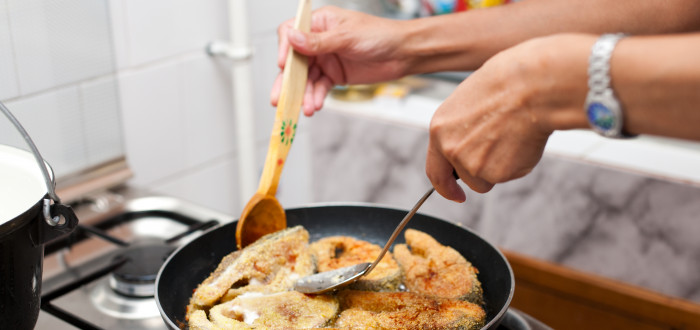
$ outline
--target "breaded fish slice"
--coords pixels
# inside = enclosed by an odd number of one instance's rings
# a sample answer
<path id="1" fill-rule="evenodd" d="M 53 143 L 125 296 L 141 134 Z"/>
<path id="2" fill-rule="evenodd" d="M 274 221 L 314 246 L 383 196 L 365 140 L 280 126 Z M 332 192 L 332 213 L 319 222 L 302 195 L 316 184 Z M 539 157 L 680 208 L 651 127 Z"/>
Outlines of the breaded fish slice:
<path id="1" fill-rule="evenodd" d="M 378 292 L 343 290 L 338 293 L 338 297 L 342 311 L 334 325 L 339 328 L 360 329 L 474 329 L 480 329 L 485 323 L 486 314 L 482 307 L 470 302 L 453 299 L 431 297 L 411 292 Z"/>
<path id="2" fill-rule="evenodd" d="M 420 231 L 408 228 L 405 233 L 406 244 L 397 245 L 394 249 L 394 256 L 405 274 L 404 281 L 406 288 L 410 291 L 443 298 L 455 298 L 481 304 L 483 300 L 483 293 L 481 285 L 477 277 L 478 270 L 457 251 L 450 247 L 442 245 L 429 235 Z"/>
<path id="3" fill-rule="evenodd" d="M 205 311 L 201 310 L 192 311 L 189 315 L 189 319 L 188 324 L 190 330 L 218 330 L 219 328 L 210 321 L 208 319 Z"/>
<path id="4" fill-rule="evenodd" d="M 265 291 L 276 292 L 290 289 L 298 278 L 309 275 L 313 273 L 314 265 L 308 246 L 309 233 L 302 227 L 298 226 L 264 236 L 244 249 L 232 253 L 224 258 L 213 273 L 197 287 L 191 299 L 188 308 L 188 312 L 200 309 L 206 310 L 214 304 L 234 286 L 243 286 L 253 283 L 267 287 Z"/>
<path id="5" fill-rule="evenodd" d="M 317 264 L 317 271 L 322 272 L 341 268 L 367 262 L 373 262 L 380 253 L 382 248 L 377 245 L 361 240 L 346 236 L 334 236 L 321 239 L 315 242 L 310 245 L 311 253 L 315 256 Z M 382 291 L 393 291 L 397 289 L 401 281 L 401 270 L 389 251 L 371 273 L 361 278 L 350 286 L 350 288 L 359 290 Z"/>
<path id="6" fill-rule="evenodd" d="M 339 305 L 337 299 L 331 295 L 307 295 L 294 291 L 288 291 L 266 295 L 254 293 L 248 293 L 240 296 L 230 301 L 211 308 L 209 318 L 214 325 L 222 328 L 235 329 L 259 328 L 278 329 L 304 329 L 324 327 L 337 315 Z"/>
<path id="7" fill-rule="evenodd" d="M 246 330 L 253 329 L 255 328 L 246 324 L 232 319 L 227 322 L 223 322 L 216 324 L 208 319 L 206 313 L 202 310 L 198 310 L 190 315 L 190 319 L 188 323 L 188 330 L 232 330 L 244 329 Z M 224 319 L 219 321 L 225 321 Z"/>

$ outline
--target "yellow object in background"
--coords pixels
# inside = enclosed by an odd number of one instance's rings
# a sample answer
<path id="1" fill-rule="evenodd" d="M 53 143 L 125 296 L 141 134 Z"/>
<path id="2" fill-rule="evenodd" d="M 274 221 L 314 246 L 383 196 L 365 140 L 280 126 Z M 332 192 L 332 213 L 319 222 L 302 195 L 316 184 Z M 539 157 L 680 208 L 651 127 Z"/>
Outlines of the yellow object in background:
<path id="1" fill-rule="evenodd" d="M 498 6 L 518 1 L 519 0 L 420 0 L 421 6 L 419 12 L 420 17 L 439 15 L 476 9 L 492 7 Z"/>
<path id="2" fill-rule="evenodd" d="M 490 7 L 498 6 L 504 4 L 508 2 L 508 0 L 468 0 L 468 3 L 469 9 L 485 8 Z"/>

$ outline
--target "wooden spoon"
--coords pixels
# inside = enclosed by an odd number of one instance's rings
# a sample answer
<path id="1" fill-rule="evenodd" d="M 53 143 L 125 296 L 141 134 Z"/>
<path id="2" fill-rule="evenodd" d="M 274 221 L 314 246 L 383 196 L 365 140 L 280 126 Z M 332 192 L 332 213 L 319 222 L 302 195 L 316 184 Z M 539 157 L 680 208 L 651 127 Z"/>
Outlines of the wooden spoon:
<path id="1" fill-rule="evenodd" d="M 296 52 L 290 47 L 283 74 L 282 86 L 268 151 L 258 189 L 244 208 L 236 228 L 236 241 L 239 249 L 243 248 L 264 235 L 286 228 L 286 218 L 284 210 L 275 196 L 282 170 L 295 135 L 300 111 L 308 75 L 308 64 L 307 57 Z M 294 28 L 306 32 L 310 32 L 311 20 L 311 7 L 310 0 L 300 0 L 297 11 Z"/>

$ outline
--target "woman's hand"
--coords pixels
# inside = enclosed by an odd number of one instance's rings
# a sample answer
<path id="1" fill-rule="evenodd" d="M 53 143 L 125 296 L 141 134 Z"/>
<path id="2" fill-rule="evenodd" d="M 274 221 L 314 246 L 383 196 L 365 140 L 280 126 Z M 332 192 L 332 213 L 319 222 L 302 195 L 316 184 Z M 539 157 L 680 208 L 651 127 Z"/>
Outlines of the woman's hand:
<path id="1" fill-rule="evenodd" d="M 406 66 L 397 50 L 402 41 L 402 22 L 373 16 L 359 12 L 333 7 L 323 7 L 313 12 L 311 30 L 308 34 L 293 29 L 293 20 L 287 21 L 279 26 L 278 31 L 279 42 L 278 53 L 278 66 L 283 70 L 290 45 L 297 51 L 309 56 L 309 75 L 303 103 L 303 113 L 308 116 L 321 109 L 325 97 L 334 85 L 339 85 L 385 81 L 402 77 Z M 276 80 L 271 93 L 271 103 L 276 106 L 281 88 L 282 74 L 280 73 Z"/>
<path id="2" fill-rule="evenodd" d="M 456 170 L 460 177 L 472 190 L 482 193 L 487 192 L 496 184 L 521 177 L 529 173 L 540 160 L 549 135 L 556 129 L 587 127 L 583 106 L 587 89 L 587 60 L 596 36 L 562 35 L 531 40 L 497 54 L 458 86 L 437 110 L 430 124 L 430 142 L 428 150 L 426 168 L 427 175 L 438 192 L 448 199 L 461 202 L 465 200 L 465 194 L 453 179 L 452 170 Z"/>

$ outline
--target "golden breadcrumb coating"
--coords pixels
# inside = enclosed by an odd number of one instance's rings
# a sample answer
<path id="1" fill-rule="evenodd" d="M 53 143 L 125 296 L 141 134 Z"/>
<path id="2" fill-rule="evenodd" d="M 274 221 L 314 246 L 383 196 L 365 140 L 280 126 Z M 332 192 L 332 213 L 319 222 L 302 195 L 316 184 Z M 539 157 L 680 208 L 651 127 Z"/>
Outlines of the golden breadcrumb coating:
<path id="1" fill-rule="evenodd" d="M 367 262 L 373 262 L 378 256 L 382 248 L 374 244 L 347 236 L 333 236 L 321 239 L 315 242 L 310 245 L 311 250 L 316 259 L 318 272 L 328 271 Z M 356 282 L 351 285 L 351 288 L 360 290 L 381 291 L 393 291 L 397 289 L 401 279 L 401 270 L 390 252 L 387 252 L 375 268 L 368 274 L 362 277 Z"/>
<path id="2" fill-rule="evenodd" d="M 478 270 L 457 251 L 450 247 L 442 245 L 429 235 L 414 229 L 407 229 L 405 233 L 406 244 L 397 245 L 394 249 L 394 256 L 404 272 L 404 284 L 409 291 L 445 298 L 453 298 L 467 300 L 479 304 L 483 302 L 483 295 L 481 284 L 477 278 Z"/>
<path id="3" fill-rule="evenodd" d="M 334 326 L 349 329 L 480 329 L 484 324 L 486 314 L 481 306 L 465 301 L 432 297 L 412 292 L 378 292 L 343 290 L 338 293 L 342 311 Z"/>
<path id="4" fill-rule="evenodd" d="M 314 267 L 313 260 L 308 248 L 308 233 L 302 226 L 298 226 L 264 236 L 243 250 L 236 251 L 224 257 L 216 269 L 194 292 L 187 310 L 188 315 L 195 310 L 206 310 L 215 304 L 233 288 L 246 286 L 250 284 L 261 286 L 258 291 L 266 293 L 286 291 L 290 289 L 298 278 L 312 274 Z"/>

